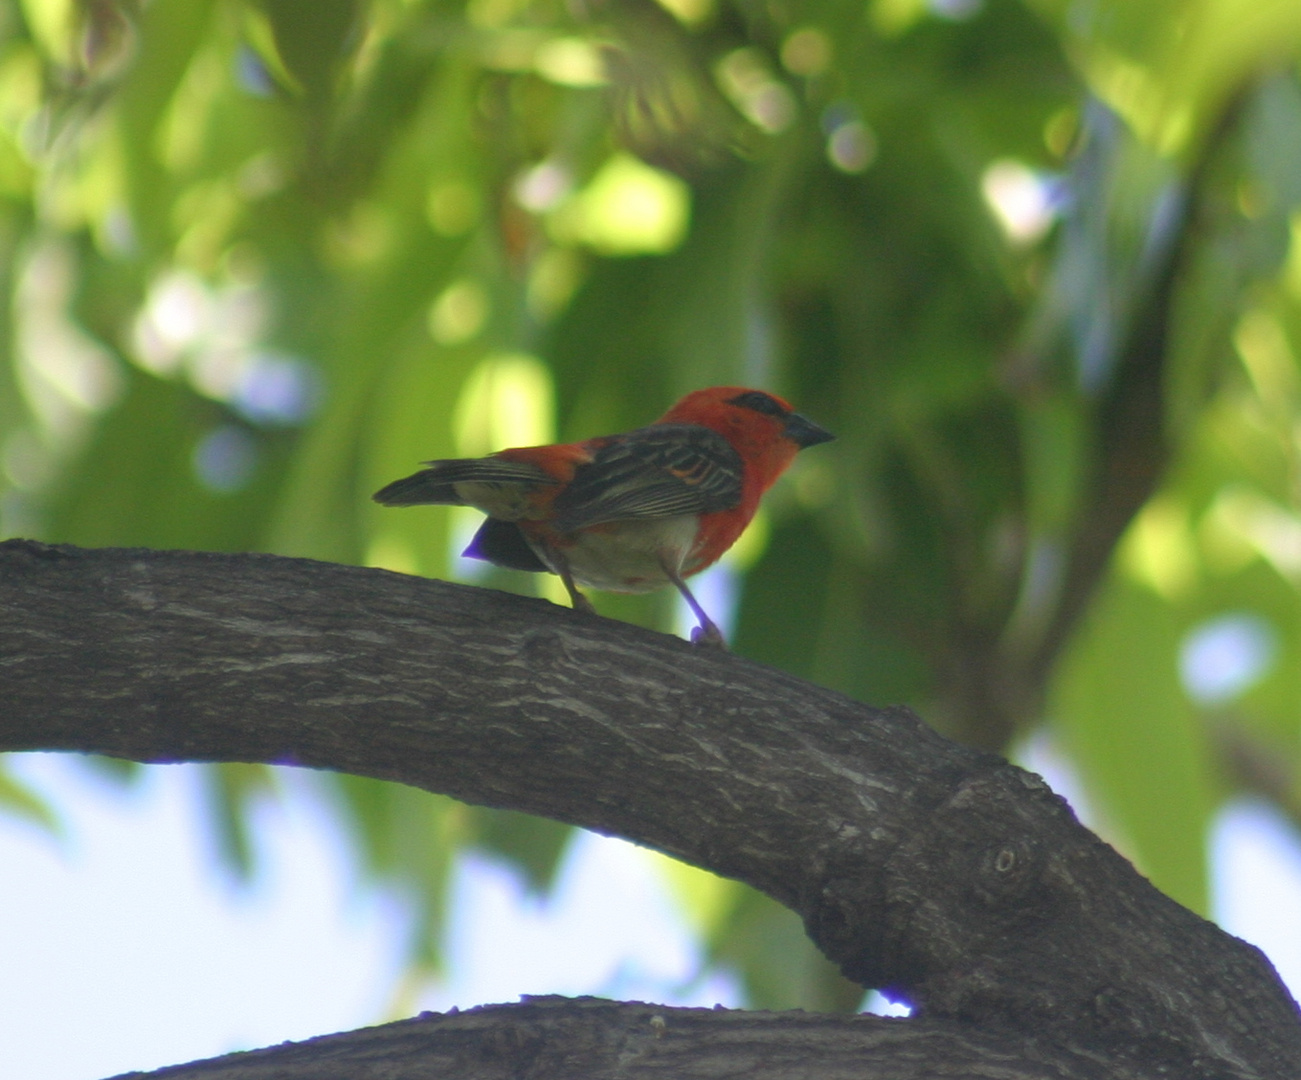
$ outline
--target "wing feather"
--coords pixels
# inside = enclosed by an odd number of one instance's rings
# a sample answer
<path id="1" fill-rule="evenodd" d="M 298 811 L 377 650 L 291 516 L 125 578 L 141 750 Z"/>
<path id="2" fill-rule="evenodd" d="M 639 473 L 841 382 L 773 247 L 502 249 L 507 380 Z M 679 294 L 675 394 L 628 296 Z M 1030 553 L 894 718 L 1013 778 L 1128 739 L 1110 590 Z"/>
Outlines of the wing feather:
<path id="1" fill-rule="evenodd" d="M 591 462 L 579 466 L 572 481 L 555 499 L 555 527 L 564 532 L 612 521 L 716 512 L 734 507 L 741 501 L 743 464 L 739 454 L 723 436 L 709 428 L 692 424 L 657 424 L 631 432 L 598 448 Z"/>
<path id="2" fill-rule="evenodd" d="M 426 469 L 391 483 L 374 494 L 373 500 L 386 505 L 446 504 L 464 506 L 464 500 L 456 493 L 454 484 L 466 482 L 496 484 L 556 484 L 557 480 L 532 463 L 493 457 L 473 459 L 449 459 L 426 462 Z"/>

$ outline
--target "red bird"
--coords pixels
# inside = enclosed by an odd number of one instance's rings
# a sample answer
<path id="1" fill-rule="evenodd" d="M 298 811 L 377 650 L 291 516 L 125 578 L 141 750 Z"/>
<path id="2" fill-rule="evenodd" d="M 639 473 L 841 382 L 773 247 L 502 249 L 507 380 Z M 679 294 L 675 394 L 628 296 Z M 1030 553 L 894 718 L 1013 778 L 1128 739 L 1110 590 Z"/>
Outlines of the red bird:
<path id="1" fill-rule="evenodd" d="M 735 542 L 754 516 L 761 497 L 787 468 L 799 450 L 834 438 L 773 394 L 737 387 L 714 387 L 689 393 L 655 423 L 628 433 L 594 438 L 578 443 L 506 449 L 483 458 L 430 461 L 423 470 L 384 487 L 372 497 L 384 505 L 443 504 L 473 506 L 488 516 L 464 554 L 507 568 L 559 574 L 576 610 L 594 610 L 576 586 L 635 594 L 674 584 L 701 622 L 691 640 L 723 645 L 722 634 L 693 596 L 684 579 L 712 565 Z"/>

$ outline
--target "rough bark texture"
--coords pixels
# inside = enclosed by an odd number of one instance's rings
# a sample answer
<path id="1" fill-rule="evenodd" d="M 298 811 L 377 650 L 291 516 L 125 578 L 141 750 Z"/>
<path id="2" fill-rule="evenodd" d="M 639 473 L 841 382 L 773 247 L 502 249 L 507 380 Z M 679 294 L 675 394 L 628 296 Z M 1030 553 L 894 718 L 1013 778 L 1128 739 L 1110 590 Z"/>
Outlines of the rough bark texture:
<path id="1" fill-rule="evenodd" d="M 266 556 L 68 548 L 16 541 L 0 545 L 0 748 L 91 751 L 143 761 L 265 761 L 325 768 L 396 780 L 478 803 L 524 810 L 632 839 L 759 888 L 801 914 L 814 940 L 853 979 L 909 997 L 927 1020 L 952 1021 L 1014 1047 L 1030 1042 L 1104 1065 L 1109 1076 L 1294 1078 L 1301 1074 L 1301 1029 L 1297 1009 L 1263 955 L 1164 897 L 1086 829 L 1039 779 L 1000 760 L 949 743 L 903 709 L 876 710 L 736 657 L 539 601 L 365 569 Z"/>
<path id="2" fill-rule="evenodd" d="M 909 1080 L 950 1077 L 966 1080 L 1115 1080 L 1117 1075 L 1095 1060 L 1067 1054 L 1029 1040 L 1018 1043 L 953 1022 L 888 1020 L 884 1018 L 677 1008 L 585 998 L 527 998 L 522 1004 L 487 1006 L 462 1013 L 426 1014 L 410 1020 L 147 1073 L 151 1080 L 428 1080 L 431 1076 L 465 1080 L 651 1080 L 716 1080 L 723 1076 L 753 1080 Z"/>

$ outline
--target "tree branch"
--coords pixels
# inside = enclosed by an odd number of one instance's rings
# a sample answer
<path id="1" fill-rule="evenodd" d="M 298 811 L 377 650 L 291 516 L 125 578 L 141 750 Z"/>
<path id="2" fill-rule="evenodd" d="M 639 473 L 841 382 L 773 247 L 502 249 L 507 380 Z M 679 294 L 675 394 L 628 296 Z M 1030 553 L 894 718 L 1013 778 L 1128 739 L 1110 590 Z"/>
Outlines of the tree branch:
<path id="1" fill-rule="evenodd" d="M 877 710 L 731 655 L 696 649 L 677 639 L 524 598 L 366 569 L 269 556 L 74 548 L 13 541 L 0 547 L 0 749 L 93 751 L 142 761 L 264 761 L 326 768 L 399 781 L 474 802 L 528 811 L 636 841 L 757 887 L 801 914 L 813 939 L 852 979 L 906 996 L 928 1017 L 962 1022 L 1107 1061 L 1113 1075 L 1293 1076 L 1301 1051 L 1297 1009 L 1263 955 L 1164 897 L 1086 829 L 1036 776 L 941 738 L 904 709 Z"/>
<path id="2" fill-rule="evenodd" d="M 1137 300 L 1125 323 L 1116 327 L 1120 342 L 1108 382 L 1093 411 L 1092 422 L 1096 451 L 1089 487 L 1067 550 L 1055 608 L 1026 667 L 1031 692 L 1025 697 L 1039 709 L 1053 668 L 1094 595 L 1127 528 L 1164 479 L 1177 441 L 1172 437 L 1168 390 L 1173 359 L 1171 347 L 1182 288 L 1200 248 L 1208 240 L 1212 174 L 1229 141 L 1239 134 L 1243 113 L 1260 85 L 1256 77 L 1236 89 L 1204 137 L 1185 179 L 1169 188 L 1151 209 L 1148 265 L 1135 273 Z"/>
<path id="3" fill-rule="evenodd" d="M 589 1080 L 716 1080 L 721 1076 L 745 1076 L 749 1080 L 913 1080 L 922 1076 L 950 1075 L 954 1061 L 962 1062 L 962 1077 L 972 1080 L 1115 1080 L 1118 1075 L 1088 1058 L 1064 1054 L 1027 1040 L 1018 1041 L 944 1021 L 905 1022 L 877 1017 L 694 1009 L 549 996 L 443 1015 L 429 1013 L 413 1019 L 147 1073 L 149 1080 L 421 1080 L 443 1076 L 464 1080 L 571 1080 L 577 1076 Z"/>

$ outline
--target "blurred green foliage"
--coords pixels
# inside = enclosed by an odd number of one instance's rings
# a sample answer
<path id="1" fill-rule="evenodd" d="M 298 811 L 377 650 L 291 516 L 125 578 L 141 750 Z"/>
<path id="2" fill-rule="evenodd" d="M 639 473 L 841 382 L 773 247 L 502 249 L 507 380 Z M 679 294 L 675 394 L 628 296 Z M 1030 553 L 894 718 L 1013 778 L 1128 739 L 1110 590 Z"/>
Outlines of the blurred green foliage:
<path id="1" fill-rule="evenodd" d="M 637 427 L 692 387 L 725 382 L 772 387 L 841 437 L 799 460 L 723 573 L 739 589 L 735 649 L 875 703 L 905 701 L 957 739 L 1005 751 L 1046 723 L 1078 770 L 1112 838 L 1176 899 L 1205 911 L 1204 833 L 1226 796 L 1251 789 L 1298 818 L 1301 519 L 1301 243 L 1301 5 L 1250 0 L 869 0 L 154 0 L 30 0 L 0 8 L 0 533 L 87 544 L 266 550 L 554 593 L 553 584 L 456 560 L 474 518 L 440 508 L 384 511 L 367 496 L 423 459 Z M 444 890 L 455 851 L 470 844 L 499 854 L 545 889 L 566 843 L 561 826 L 343 776 L 331 795 L 365 869 L 416 898 L 415 971 L 437 970 Z M 738 970 L 756 1005 L 850 1008 L 859 996 L 813 952 L 789 914 L 743 888 L 669 871 L 714 960 Z M 251 871 L 247 806 L 277 783 L 266 768 L 229 764 L 209 774 L 215 832 L 233 868 Z M 667 628 L 673 607 L 663 598 L 596 597 L 605 613 Z M 0 773 L 0 803 L 54 827 L 52 811 Z"/>

